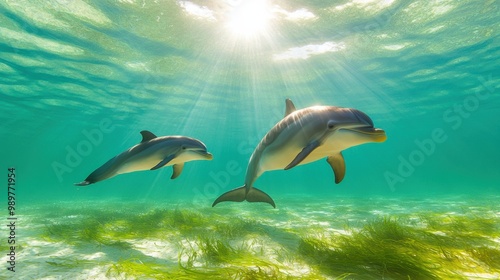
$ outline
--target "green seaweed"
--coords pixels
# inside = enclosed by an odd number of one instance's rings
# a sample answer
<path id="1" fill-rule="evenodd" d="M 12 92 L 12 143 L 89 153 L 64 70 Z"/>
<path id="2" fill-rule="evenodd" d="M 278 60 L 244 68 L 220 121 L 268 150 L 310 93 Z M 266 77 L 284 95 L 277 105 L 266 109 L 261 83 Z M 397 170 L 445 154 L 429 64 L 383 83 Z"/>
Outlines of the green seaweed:
<path id="1" fill-rule="evenodd" d="M 432 272 L 434 268 L 429 261 L 421 257 L 422 252 L 415 243 L 414 237 L 410 229 L 401 225 L 396 221 L 385 218 L 367 224 L 361 231 L 345 236 L 335 236 L 329 240 L 321 240 L 313 238 L 307 238 L 302 240 L 299 246 L 299 252 L 310 259 L 317 266 L 328 275 L 351 275 L 371 279 L 377 279 L 385 277 L 400 279 L 438 279 L 437 275 Z"/>
<path id="2" fill-rule="evenodd" d="M 127 259 L 125 260 L 120 260 L 110 265 L 106 273 L 106 278 L 123 279 L 127 279 L 131 278 L 140 279 L 195 279 L 186 274 L 184 270 L 178 269 L 176 268 L 149 262 L 145 262 L 138 259 Z"/>
<path id="3" fill-rule="evenodd" d="M 51 266 L 55 267 L 59 269 L 71 269 L 76 268 L 89 267 L 93 265 L 94 263 L 93 261 L 76 259 L 68 259 L 61 257 L 57 258 L 51 258 L 51 260 L 44 262 Z"/>
<path id="4" fill-rule="evenodd" d="M 201 242 L 197 243 L 202 254 L 206 259 L 210 263 L 215 263 L 228 262 L 242 254 L 244 248 L 236 248 L 232 246 L 227 242 L 221 240 L 217 240 L 209 238 L 207 239 L 203 238 Z"/>
<path id="5" fill-rule="evenodd" d="M 471 256 L 478 260 L 482 262 L 491 268 L 496 269 L 500 269 L 500 251 L 499 249 L 482 246 L 481 247 L 473 248 L 469 249 L 469 254 L 470 252 Z"/>
<path id="6" fill-rule="evenodd" d="M 107 207 L 89 210 L 82 207 L 61 206 L 62 219 L 46 218 L 39 236 L 48 242 L 62 242 L 70 246 L 104 252 L 103 257 L 97 261 L 76 262 L 66 261 L 65 257 L 47 260 L 45 264 L 56 269 L 86 268 L 94 266 L 107 267 L 107 274 L 109 278 L 185 279 L 421 279 L 463 278 L 460 273 L 469 271 L 472 266 L 475 272 L 496 275 L 500 272 L 500 251 L 493 239 L 498 238 L 500 220 L 495 209 L 480 215 L 483 208 L 468 209 L 464 207 L 458 212 L 420 212 L 373 218 L 372 209 L 367 202 L 354 210 L 344 207 L 336 207 L 349 212 L 349 217 L 333 221 L 326 211 L 318 211 L 310 207 L 297 214 L 295 209 L 281 209 L 279 215 L 274 212 L 258 212 L 253 215 L 238 215 L 235 209 L 226 212 L 219 209 L 168 207 L 147 207 L 143 205 Z M 154 249 L 156 253 L 161 252 L 163 246 L 176 253 L 177 259 L 167 261 L 162 257 L 153 257 L 143 250 Z M 294 220 L 288 223 L 273 223 L 282 216 Z M 118 252 L 124 259 L 115 260 L 107 256 Z M 145 239 L 151 241 L 145 245 L 141 241 Z M 160 246 L 148 249 L 144 246 Z M 306 211 L 314 211 L 310 216 Z"/>

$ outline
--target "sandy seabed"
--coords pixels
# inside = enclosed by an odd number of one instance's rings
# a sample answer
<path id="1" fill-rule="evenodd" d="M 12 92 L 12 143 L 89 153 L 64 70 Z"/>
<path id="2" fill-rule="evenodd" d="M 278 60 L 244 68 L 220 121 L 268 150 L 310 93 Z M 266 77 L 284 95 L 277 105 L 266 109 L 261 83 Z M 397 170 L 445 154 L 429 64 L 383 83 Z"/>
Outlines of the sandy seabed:
<path id="1" fill-rule="evenodd" d="M 16 259 L 15 272 L 8 271 L 9 264 L 4 261 L 1 276 L 20 279 L 341 279 L 500 279 L 500 197 L 468 198 L 457 196 L 429 198 L 349 198 L 345 197 L 323 198 L 285 197 L 275 198 L 279 208 L 273 209 L 266 204 L 228 203 L 211 208 L 209 202 L 187 204 L 183 203 L 97 201 L 78 201 L 29 205 L 16 218 Z M 10 252 L 9 245 L 5 241 L 0 248 L 4 257 Z"/>

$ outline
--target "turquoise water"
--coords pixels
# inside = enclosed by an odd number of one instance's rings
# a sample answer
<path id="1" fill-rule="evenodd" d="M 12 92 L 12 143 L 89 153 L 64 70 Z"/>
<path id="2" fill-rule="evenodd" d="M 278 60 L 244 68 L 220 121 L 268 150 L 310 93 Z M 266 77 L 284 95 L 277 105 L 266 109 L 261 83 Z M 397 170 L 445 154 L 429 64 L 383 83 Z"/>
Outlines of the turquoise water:
<path id="1" fill-rule="evenodd" d="M 176 266 L 178 254 L 185 248 L 181 239 L 167 257 L 149 254 L 153 259 L 143 260 L 131 241 L 127 250 L 108 252 L 109 242 L 129 242 L 130 236 L 112 235 L 105 229 L 108 242 L 75 244 L 72 236 L 51 236 L 43 225 L 65 224 L 70 217 L 95 218 L 129 211 L 140 221 L 139 209 L 165 211 L 169 209 L 191 210 L 214 223 L 225 223 L 231 214 L 267 227 L 259 232 L 258 245 L 265 248 L 267 238 L 294 257 L 305 253 L 292 245 L 283 247 L 287 239 L 281 232 L 293 232 L 292 240 L 348 227 L 347 232 L 360 230 L 376 217 L 412 219 L 412 211 L 428 217 L 435 215 L 481 218 L 498 223 L 500 208 L 492 201 L 500 195 L 499 144 L 500 128 L 497 123 L 500 106 L 498 75 L 500 18 L 498 1 L 149 1 L 0 1 L 0 45 L 1 167 L 7 179 L 8 168 L 15 167 L 18 226 L 18 276 L 35 277 L 33 269 L 46 269 L 45 277 L 62 274 L 85 278 L 95 266 L 103 276 L 112 261 L 132 259 L 158 265 L 166 258 Z M 347 170 L 344 180 L 335 186 L 331 167 L 323 160 L 294 168 L 264 173 L 254 184 L 275 199 L 277 211 L 265 204 L 225 203 L 211 209 L 212 201 L 225 191 L 243 185 L 249 157 L 263 136 L 284 116 L 286 98 L 290 98 L 298 109 L 316 105 L 328 105 L 355 108 L 370 116 L 376 127 L 386 130 L 387 142 L 356 146 L 343 152 Z M 159 136 L 183 135 L 200 139 L 214 156 L 213 160 L 188 162 L 179 178 L 170 180 L 172 168 L 123 174 L 87 187 L 74 186 L 106 161 L 141 141 L 141 130 L 148 130 Z M 302 274 L 312 278 L 367 277 L 361 272 L 314 270 L 318 263 L 304 262 Z M 95 262 L 57 267 L 50 259 L 69 247 L 76 255 L 95 254 Z M 206 263 L 200 252 L 193 268 L 224 278 L 238 278 L 235 271 L 219 276 L 213 269 L 230 266 L 255 267 L 244 263 Z M 490 239 L 469 245 L 499 251 L 499 228 L 488 231 L 474 229 Z M 476 272 L 499 278 L 499 267 L 474 259 Z M 280 277 L 298 277 L 279 265 L 293 268 L 294 258 L 287 264 L 276 257 Z M 23 256 L 47 255 L 36 265 L 23 264 Z M 282 225 L 295 222 L 299 214 L 302 218 L 299 232 Z M 101 277 L 140 277 L 132 272 Z M 329 222 L 313 214 L 318 210 L 329 214 Z M 35 252 L 39 245 L 54 248 L 43 253 Z M 363 215 L 352 217 L 348 214 L 360 207 Z M 107 203 L 119 212 L 93 212 L 107 209 Z M 168 277 L 161 268 L 154 278 Z M 403 210 L 391 211 L 394 200 Z M 386 277 L 408 279 L 404 273 Z M 319 225 L 307 232 L 307 223 Z M 370 206 L 366 201 L 376 198 L 378 202 Z M 472 211 L 485 206 L 483 214 Z M 441 278 L 448 270 L 438 269 Z M 441 210 L 439 200 L 448 206 Z M 58 221 L 55 211 L 63 213 Z M 202 234 L 193 228 L 192 235 Z M 3 200 L 7 208 L 7 193 Z"/>

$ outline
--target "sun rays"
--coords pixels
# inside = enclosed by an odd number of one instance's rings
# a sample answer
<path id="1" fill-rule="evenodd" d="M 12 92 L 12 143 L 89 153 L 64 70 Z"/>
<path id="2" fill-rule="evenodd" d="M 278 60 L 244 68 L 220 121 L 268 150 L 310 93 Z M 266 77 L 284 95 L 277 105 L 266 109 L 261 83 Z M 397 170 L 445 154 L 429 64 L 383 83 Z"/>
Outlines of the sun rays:
<path id="1" fill-rule="evenodd" d="M 255 1 L 241 1 L 237 4 L 232 6 L 226 21 L 226 26 L 232 35 L 238 38 L 246 38 L 246 39 L 261 35 L 264 33 L 268 32 L 272 17 L 272 13 L 271 8 L 266 0 L 257 0 Z"/>

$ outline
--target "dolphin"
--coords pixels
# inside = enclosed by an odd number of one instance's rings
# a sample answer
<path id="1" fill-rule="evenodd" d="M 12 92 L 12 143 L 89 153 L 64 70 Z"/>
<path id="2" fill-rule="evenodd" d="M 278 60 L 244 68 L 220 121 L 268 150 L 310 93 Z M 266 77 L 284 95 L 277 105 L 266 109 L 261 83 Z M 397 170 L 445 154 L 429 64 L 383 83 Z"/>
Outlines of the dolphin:
<path id="1" fill-rule="evenodd" d="M 297 166 L 316 161 L 326 157 L 328 163 L 334 171 L 335 183 L 339 183 L 343 180 L 345 173 L 345 163 L 341 151 L 354 146 L 371 142 L 384 142 L 387 138 L 384 130 L 375 128 L 371 119 L 364 113 L 356 109 L 331 106 L 315 106 L 297 110 L 290 99 L 286 99 L 286 110 L 285 117 L 279 122 L 266 134 L 252 153 L 247 167 L 245 184 L 241 187 L 228 191 L 217 198 L 213 203 L 212 208 L 220 202 L 229 201 L 240 202 L 245 200 L 249 202 L 261 202 L 270 203 L 275 209 L 275 203 L 269 195 L 253 186 L 255 181 L 266 171 L 282 169 L 287 170 Z"/>
<path id="2" fill-rule="evenodd" d="M 200 141 L 196 139 L 183 136 L 168 136 L 158 137 L 149 131 L 144 130 L 140 132 L 142 136 L 142 141 L 138 144 L 132 147 L 111 159 L 94 171 L 83 181 L 74 185 L 84 186 L 98 182 L 115 176 L 120 174 L 144 170 L 155 170 L 167 166 L 173 165 L 173 173 L 170 179 L 175 179 L 181 174 L 185 162 L 196 160 L 210 160 L 214 157 L 207 150 L 206 146 Z"/>

